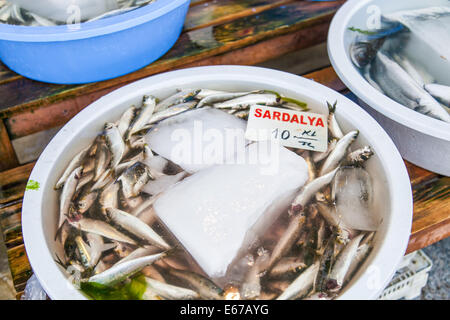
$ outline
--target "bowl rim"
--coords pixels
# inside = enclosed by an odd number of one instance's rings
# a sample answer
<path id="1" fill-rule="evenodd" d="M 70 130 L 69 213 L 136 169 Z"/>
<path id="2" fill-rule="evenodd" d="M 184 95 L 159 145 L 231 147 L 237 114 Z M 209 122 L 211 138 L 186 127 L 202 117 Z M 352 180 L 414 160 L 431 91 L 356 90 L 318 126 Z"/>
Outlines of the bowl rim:
<path id="1" fill-rule="evenodd" d="M 191 0 L 158 0 L 155 2 L 125 13 L 110 17 L 90 22 L 85 22 L 73 25 L 43 26 L 21 26 L 4 24 L 0 23 L 0 40 L 28 42 L 49 42 L 60 41 L 77 40 L 100 36 L 120 31 L 134 27 L 160 17 L 190 1 Z"/>
<path id="2" fill-rule="evenodd" d="M 450 142 L 450 124 L 419 113 L 402 105 L 383 94 L 369 84 L 366 80 L 356 69 L 348 57 L 344 42 L 345 35 L 349 26 L 350 19 L 360 10 L 367 5 L 375 3 L 378 0 L 349 0 L 340 8 L 333 18 L 329 30 L 327 43 L 328 53 L 332 65 L 339 77 L 349 89 L 365 102 L 373 109 L 387 117 L 409 128 L 422 133 L 439 139 L 443 139 Z"/>
<path id="3" fill-rule="evenodd" d="M 22 212 L 22 222 L 24 242 L 30 263 L 43 288 L 52 299 L 85 299 L 86 297 L 73 286 L 54 261 L 47 244 L 42 218 L 42 204 L 45 199 L 44 190 L 53 190 L 53 182 L 47 177 L 69 141 L 82 132 L 87 121 L 92 113 L 104 113 L 135 95 L 154 86 L 158 89 L 167 88 L 168 83 L 176 81 L 185 81 L 186 84 L 197 81 L 232 81 L 237 79 L 252 82 L 258 81 L 267 83 L 268 79 L 278 86 L 284 85 L 294 91 L 293 87 L 316 100 L 326 98 L 344 104 L 345 108 L 338 109 L 337 114 L 347 118 L 350 123 L 364 123 L 364 131 L 373 133 L 366 136 L 377 143 L 374 145 L 391 191 L 391 213 L 385 236 L 378 247 L 378 253 L 371 260 L 371 264 L 377 267 L 377 274 L 382 275 L 382 282 L 368 290 L 368 284 L 373 276 L 370 272 L 364 272 L 352 285 L 350 290 L 345 290 L 339 299 L 374 299 L 389 282 L 406 250 L 410 233 L 412 220 L 412 199 L 411 186 L 405 165 L 393 142 L 377 122 L 355 103 L 336 91 L 308 79 L 284 72 L 257 67 L 237 66 L 208 66 L 177 70 L 149 77 L 135 82 L 109 93 L 82 110 L 61 129 L 44 150 L 33 169 L 29 179 L 41 182 L 41 189 L 25 191 Z"/>

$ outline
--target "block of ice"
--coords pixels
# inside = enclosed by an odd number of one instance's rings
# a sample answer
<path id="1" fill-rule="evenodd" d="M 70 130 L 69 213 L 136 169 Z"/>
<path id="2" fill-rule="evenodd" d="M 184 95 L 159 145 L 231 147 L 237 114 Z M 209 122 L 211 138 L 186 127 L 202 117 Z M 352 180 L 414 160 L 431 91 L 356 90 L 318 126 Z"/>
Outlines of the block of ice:
<path id="1" fill-rule="evenodd" d="M 217 279 L 225 276 L 230 265 L 245 254 L 253 241 L 273 223 L 280 213 L 285 211 L 298 190 L 308 179 L 307 165 L 303 158 L 283 147 L 278 145 L 271 151 L 261 147 L 265 143 L 253 143 L 247 147 L 248 160 L 258 158 L 258 161 L 249 161 L 239 164 L 216 165 L 197 172 L 166 191 L 154 204 L 155 212 L 164 225 L 170 230 L 206 273 L 211 277 Z"/>
<path id="2" fill-rule="evenodd" d="M 156 125 L 146 136 L 146 141 L 150 148 L 160 155 L 174 162 L 188 172 L 192 173 L 215 164 L 221 164 L 225 163 L 226 159 L 233 158 L 236 153 L 245 149 L 245 136 L 246 122 L 221 110 L 206 107 L 204 108 L 191 110 L 165 120 Z"/>

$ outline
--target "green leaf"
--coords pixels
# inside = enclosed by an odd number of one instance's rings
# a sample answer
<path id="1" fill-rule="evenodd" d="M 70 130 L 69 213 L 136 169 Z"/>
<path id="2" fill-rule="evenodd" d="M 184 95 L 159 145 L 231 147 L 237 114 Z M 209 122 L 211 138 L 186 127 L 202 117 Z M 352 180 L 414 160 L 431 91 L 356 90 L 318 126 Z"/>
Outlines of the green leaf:
<path id="1" fill-rule="evenodd" d="M 125 283 L 118 284 L 114 286 L 109 286 L 98 283 L 90 282 L 82 282 L 80 286 L 81 290 L 90 298 L 94 300 L 142 300 L 142 298 L 147 286 L 144 275 L 139 275 L 141 276 L 136 277 Z"/>
<path id="2" fill-rule="evenodd" d="M 353 27 L 349 27 L 348 30 L 360 33 L 366 35 L 375 35 L 378 33 L 373 31 L 364 30 L 357 28 Z"/>
<path id="3" fill-rule="evenodd" d="M 27 183 L 26 188 L 26 190 L 35 190 L 35 191 L 39 190 L 40 186 L 39 182 L 33 180 L 29 180 Z"/>

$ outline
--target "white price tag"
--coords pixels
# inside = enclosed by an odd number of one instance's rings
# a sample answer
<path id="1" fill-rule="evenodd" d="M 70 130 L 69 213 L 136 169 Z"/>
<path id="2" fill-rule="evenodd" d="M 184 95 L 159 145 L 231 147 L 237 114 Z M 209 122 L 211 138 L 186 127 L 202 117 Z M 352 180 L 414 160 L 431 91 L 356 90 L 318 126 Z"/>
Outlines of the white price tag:
<path id="1" fill-rule="evenodd" d="M 246 139 L 254 141 L 262 141 L 272 139 L 276 139 L 284 146 L 322 152 L 327 151 L 328 139 L 327 119 L 325 115 L 306 112 L 302 112 L 281 108 L 270 107 L 259 105 L 253 105 L 250 109 L 246 133 Z"/>

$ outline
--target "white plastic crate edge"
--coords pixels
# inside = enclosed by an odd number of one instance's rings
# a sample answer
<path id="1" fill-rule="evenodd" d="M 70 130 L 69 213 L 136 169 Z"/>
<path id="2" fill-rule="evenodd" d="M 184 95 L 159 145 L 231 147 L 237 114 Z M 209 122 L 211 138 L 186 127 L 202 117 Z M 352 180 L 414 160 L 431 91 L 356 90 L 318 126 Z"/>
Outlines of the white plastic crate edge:
<path id="1" fill-rule="evenodd" d="M 429 257 L 421 250 L 418 250 L 405 256 L 399 266 L 398 270 L 405 268 L 407 269 L 398 274 L 395 275 L 388 286 L 384 290 L 382 294 L 377 298 L 380 300 L 398 300 L 403 298 L 408 300 L 413 299 L 420 295 L 422 288 L 426 285 L 428 278 L 428 273 L 431 269 L 433 264 Z M 414 270 L 414 264 L 424 264 L 419 270 Z"/>

